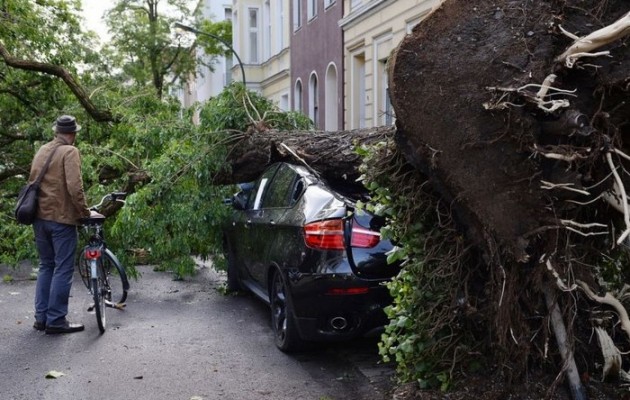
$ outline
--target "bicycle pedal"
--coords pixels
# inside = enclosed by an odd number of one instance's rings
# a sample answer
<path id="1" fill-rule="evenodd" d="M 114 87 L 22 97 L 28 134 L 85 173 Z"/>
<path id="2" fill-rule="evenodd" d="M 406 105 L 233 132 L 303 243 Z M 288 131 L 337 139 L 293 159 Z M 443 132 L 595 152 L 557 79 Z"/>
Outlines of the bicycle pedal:
<path id="1" fill-rule="evenodd" d="M 123 310 L 126 306 L 126 304 L 124 303 L 113 303 L 109 301 L 106 301 L 106 306 L 109 307 L 120 310 Z"/>

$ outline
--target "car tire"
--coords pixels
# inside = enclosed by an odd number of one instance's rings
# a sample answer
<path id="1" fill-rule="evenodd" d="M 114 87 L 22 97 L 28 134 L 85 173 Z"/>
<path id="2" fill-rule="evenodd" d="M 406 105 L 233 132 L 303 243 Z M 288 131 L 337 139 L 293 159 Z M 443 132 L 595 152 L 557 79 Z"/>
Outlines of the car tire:
<path id="1" fill-rule="evenodd" d="M 288 293 L 284 278 L 280 271 L 275 271 L 272 278 L 270 296 L 271 316 L 276 346 L 283 352 L 292 352 L 303 349 L 305 345 L 304 341 L 300 338 L 295 321 L 291 299 Z"/>
<path id="2" fill-rule="evenodd" d="M 230 246 L 226 243 L 225 249 L 227 266 L 227 275 L 226 288 L 228 292 L 237 292 L 243 290 L 238 277 L 238 272 L 234 254 L 233 253 Z"/>

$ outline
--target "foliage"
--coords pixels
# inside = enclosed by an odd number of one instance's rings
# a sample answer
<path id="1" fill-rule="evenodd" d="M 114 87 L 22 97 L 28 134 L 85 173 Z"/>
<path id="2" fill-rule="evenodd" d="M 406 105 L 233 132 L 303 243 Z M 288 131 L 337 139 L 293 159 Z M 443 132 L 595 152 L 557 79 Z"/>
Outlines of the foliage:
<path id="1" fill-rule="evenodd" d="M 246 90 L 241 83 L 233 83 L 215 98 L 209 100 L 201 109 L 200 113 L 202 128 L 209 130 L 231 132 L 245 132 L 249 126 L 253 126 L 281 130 L 313 129 L 313 122 L 306 116 L 299 112 L 290 111 L 286 112 L 279 110 L 277 106 L 259 94 Z"/>
<path id="2" fill-rule="evenodd" d="M 364 158 L 362 168 L 362 181 L 372 194 L 370 203 L 360 205 L 375 213 L 386 217 L 388 224 L 381 231 L 383 236 L 391 239 L 399 248 L 387 257 L 390 262 L 403 260 L 403 267 L 398 275 L 387 285 L 394 301 L 385 311 L 390 320 L 379 344 L 379 352 L 385 362 L 396 361 L 398 378 L 403 382 L 417 381 L 422 388 L 438 387 L 445 391 L 451 385 L 454 366 L 471 347 L 458 312 L 452 307 L 452 300 L 465 289 L 466 281 L 462 275 L 461 265 L 467 257 L 466 253 L 461 247 L 461 239 L 454 233 L 448 215 L 435 213 L 441 208 L 438 199 L 422 189 L 426 184 L 426 180 L 420 173 L 409 166 L 390 143 L 380 143 L 370 148 L 362 148 L 358 151 Z"/>
<path id="3" fill-rule="evenodd" d="M 132 79 L 140 88 L 152 84 L 157 94 L 161 99 L 168 84 L 167 79 L 174 81 L 179 77 L 186 77 L 195 70 L 195 58 L 188 45 L 181 37 L 172 35 L 171 28 L 174 22 L 188 17 L 190 13 L 187 0 L 119 0 L 113 9 L 107 13 L 107 23 L 111 36 L 111 40 L 107 47 L 118 57 L 118 65 L 122 70 L 122 77 Z M 164 12 L 168 7 L 169 13 Z"/>
<path id="4" fill-rule="evenodd" d="M 273 103 L 258 94 L 245 90 L 241 84 L 232 84 L 216 97 L 201 106 L 199 127 L 191 123 L 194 109 L 188 110 L 182 119 L 168 120 L 165 115 L 154 112 L 144 117 L 144 125 L 154 126 L 152 131 L 144 130 L 132 147 L 139 149 L 159 145 L 160 149 L 144 163 L 144 167 L 151 177 L 151 182 L 129 197 L 126 205 L 120 212 L 110 232 L 122 242 L 122 247 L 127 249 L 140 248 L 148 249 L 153 259 L 160 261 L 162 267 L 175 272 L 176 277 L 181 278 L 194 272 L 194 263 L 191 254 L 206 258 L 221 251 L 221 227 L 230 209 L 222 201 L 234 192 L 233 186 L 224 187 L 213 185 L 213 176 L 225 168 L 225 158 L 233 135 L 245 131 L 253 122 L 250 114 L 274 116 L 269 123 L 274 127 L 287 127 L 297 120 L 302 124 L 296 127 L 302 128 L 308 125 L 308 120 L 279 112 Z M 129 142 L 128 134 L 125 141 Z"/>
<path id="5" fill-rule="evenodd" d="M 203 49 L 206 54 L 213 54 L 229 56 L 231 52 L 224 43 L 232 43 L 232 21 L 226 20 L 215 22 L 205 19 L 198 22 L 200 34 L 197 37 L 197 42 Z"/>
<path id="6" fill-rule="evenodd" d="M 35 253 L 32 238 L 32 228 L 13 224 L 12 213 L 15 196 L 27 177 L 34 152 L 43 143 L 52 137 L 51 125 L 57 116 L 63 113 L 75 114 L 79 120 L 85 120 L 84 113 L 63 82 L 51 76 L 10 68 L 0 60 L 0 142 L 0 212 L 0 262 L 15 265 L 19 260 L 34 259 Z M 78 14 L 79 1 L 48 0 L 44 1 L 2 0 L 0 18 L 0 43 L 11 55 L 26 60 L 33 59 L 43 63 L 67 66 L 71 73 L 76 72 L 79 65 L 93 62 L 99 56 L 93 51 L 95 37 L 81 32 Z"/>
<path id="7" fill-rule="evenodd" d="M 207 257 L 219 247 L 220 224 L 227 209 L 221 201 L 232 189 L 212 186 L 212 174 L 223 167 L 227 138 L 220 122 L 210 130 L 205 122 L 201 127 L 193 125 L 193 111 L 184 112 L 176 101 L 167 97 L 159 98 L 152 83 L 145 84 L 139 79 L 131 86 L 125 71 L 133 71 L 143 63 L 137 63 L 128 70 L 118 68 L 125 57 L 111 57 L 119 51 L 113 47 L 106 51 L 94 52 L 97 47 L 94 36 L 81 31 L 77 14 L 78 1 L 45 1 L 36 3 L 6 0 L 1 29 L 2 43 L 10 53 L 62 66 L 77 78 L 97 106 L 111 111 L 117 120 L 100 124 L 91 120 L 65 85 L 58 78 L 11 68 L 0 62 L 0 104 L 3 109 L 0 133 L 0 197 L 4 199 L 0 205 L 0 262 L 15 265 L 22 260 L 36 258 L 31 228 L 17 225 L 12 218 L 13 203 L 20 186 L 25 183 L 34 153 L 44 143 L 52 138 L 51 123 L 62 113 L 74 114 L 83 128 L 77 138 L 77 146 L 81 151 L 84 186 L 90 205 L 98 202 L 104 193 L 123 190 L 133 192 L 125 208 L 107 220 L 108 244 L 128 267 L 137 249 L 150 249 L 153 262 L 163 262 L 163 268 L 173 270 L 180 277 L 192 271 L 191 254 Z M 138 23 L 140 17 L 126 14 L 123 8 L 140 2 L 121 2 L 117 11 L 128 16 L 117 21 L 118 34 L 132 34 L 134 27 L 123 26 Z M 238 103 L 259 106 L 263 113 L 275 109 L 271 103 L 252 94 L 253 102 Z M 247 115 L 220 105 L 218 110 L 208 105 L 207 115 L 231 114 Z M 251 119 L 234 119 L 230 129 L 245 130 Z M 162 20 L 156 41 L 164 40 L 170 21 Z M 136 176 L 150 176 L 150 183 L 144 186 L 145 181 L 137 181 Z M 130 55 L 134 49 L 124 46 L 122 54 Z M 139 33 L 146 34 L 149 29 L 136 27 Z M 137 77 L 152 75 L 138 72 Z M 248 93 L 241 87 L 242 96 Z"/>

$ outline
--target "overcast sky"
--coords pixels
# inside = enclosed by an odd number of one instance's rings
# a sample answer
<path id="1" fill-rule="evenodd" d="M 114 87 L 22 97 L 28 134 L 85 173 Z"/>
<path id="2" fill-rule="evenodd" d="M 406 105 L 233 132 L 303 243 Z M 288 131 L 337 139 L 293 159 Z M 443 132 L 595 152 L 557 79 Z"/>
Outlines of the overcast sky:
<path id="1" fill-rule="evenodd" d="M 94 31 L 100 35 L 102 40 L 106 40 L 108 36 L 107 32 L 107 28 L 103 18 L 104 12 L 114 7 L 118 0 L 81 0 L 82 3 L 83 13 L 85 20 L 84 28 Z M 199 0 L 187 0 L 192 11 Z M 166 6 L 166 0 L 162 6 L 169 10 Z M 164 11 L 164 8 L 160 9 Z"/>
<path id="2" fill-rule="evenodd" d="M 94 31 L 100 35 L 103 41 L 107 36 L 107 28 L 102 16 L 106 10 L 112 9 L 116 1 L 117 0 L 82 0 L 83 13 L 85 20 L 84 28 Z"/>

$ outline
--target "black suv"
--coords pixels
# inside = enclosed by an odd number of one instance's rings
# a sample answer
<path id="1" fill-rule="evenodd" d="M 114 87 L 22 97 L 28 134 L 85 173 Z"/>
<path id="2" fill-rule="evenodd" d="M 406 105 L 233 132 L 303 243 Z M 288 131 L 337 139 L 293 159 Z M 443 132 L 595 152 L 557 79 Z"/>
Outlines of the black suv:
<path id="1" fill-rule="evenodd" d="M 387 323 L 383 308 L 392 301 L 384 283 L 399 271 L 399 266 L 387 264 L 387 254 L 394 246 L 387 240 L 382 240 L 379 232 L 382 220 L 363 211 L 355 210 L 354 200 L 334 190 L 307 168 L 286 163 L 276 163 L 267 168 L 255 183 L 246 185 L 232 198 L 233 214 L 224 230 L 224 245 L 228 266 L 228 290 L 246 289 L 270 305 L 276 345 L 283 351 L 299 350 L 305 342 L 350 339 Z"/>

